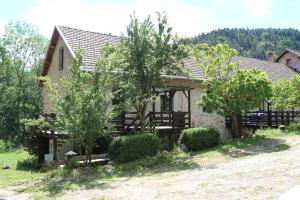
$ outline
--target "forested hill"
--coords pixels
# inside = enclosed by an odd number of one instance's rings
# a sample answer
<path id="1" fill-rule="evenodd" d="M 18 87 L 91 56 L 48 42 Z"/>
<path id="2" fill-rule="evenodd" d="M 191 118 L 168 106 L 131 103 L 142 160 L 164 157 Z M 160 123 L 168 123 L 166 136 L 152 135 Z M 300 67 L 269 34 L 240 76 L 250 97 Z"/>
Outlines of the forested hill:
<path id="1" fill-rule="evenodd" d="M 243 56 L 257 58 L 262 59 L 266 59 L 269 52 L 273 52 L 275 56 L 279 55 L 284 48 L 289 48 L 297 50 L 300 50 L 300 31 L 296 29 L 278 29 L 274 28 L 262 29 L 264 28 L 254 29 L 235 28 L 233 29 L 226 28 L 224 29 L 219 29 L 208 33 L 200 34 L 192 39 L 194 43 L 207 43 L 213 45 L 220 41 L 221 42 L 227 41 L 231 47 L 238 50 L 239 54 Z"/>

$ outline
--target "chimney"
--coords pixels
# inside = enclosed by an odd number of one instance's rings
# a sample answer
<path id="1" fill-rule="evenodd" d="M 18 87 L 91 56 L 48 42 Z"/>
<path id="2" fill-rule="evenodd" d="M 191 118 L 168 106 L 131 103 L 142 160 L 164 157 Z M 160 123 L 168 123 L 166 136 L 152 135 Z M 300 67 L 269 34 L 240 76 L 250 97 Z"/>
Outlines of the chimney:
<path id="1" fill-rule="evenodd" d="M 273 57 L 273 53 L 271 52 L 269 52 L 268 57 L 268 61 L 270 62 L 274 62 Z"/>

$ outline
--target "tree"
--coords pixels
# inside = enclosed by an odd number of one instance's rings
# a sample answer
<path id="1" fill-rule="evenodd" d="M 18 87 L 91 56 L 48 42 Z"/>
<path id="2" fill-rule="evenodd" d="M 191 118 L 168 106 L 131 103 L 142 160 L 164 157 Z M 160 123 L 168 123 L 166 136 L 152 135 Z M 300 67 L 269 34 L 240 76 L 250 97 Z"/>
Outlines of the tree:
<path id="1" fill-rule="evenodd" d="M 239 63 L 235 63 L 231 62 L 231 58 L 237 54 L 236 50 L 230 48 L 229 45 L 220 43 L 214 46 L 200 45 L 195 48 L 195 55 L 200 67 L 204 70 L 205 74 L 208 78 L 208 80 L 204 82 L 205 88 L 205 92 L 199 103 L 209 112 L 215 111 L 223 116 L 227 116 L 230 115 L 232 119 L 232 134 L 233 138 L 237 138 L 242 135 L 242 131 L 239 127 L 238 117 L 245 111 L 259 107 L 262 101 L 270 97 L 272 93 L 272 83 L 265 73 L 255 69 L 243 70 L 239 70 Z"/>
<path id="2" fill-rule="evenodd" d="M 300 76 L 298 75 L 291 80 L 280 80 L 273 85 L 273 95 L 271 99 L 272 107 L 273 108 L 279 110 L 291 110 L 299 106 L 300 106 Z"/>
<path id="3" fill-rule="evenodd" d="M 63 131 L 67 131 L 72 137 L 76 146 L 83 146 L 85 150 L 85 157 L 86 163 L 91 163 L 91 157 L 92 151 L 96 144 L 96 140 L 102 135 L 104 135 L 110 131 L 108 126 L 112 119 L 118 114 L 118 110 L 116 106 L 112 105 L 112 101 L 117 91 L 112 93 L 112 87 L 116 81 L 114 78 L 113 69 L 109 63 L 109 59 L 106 58 L 108 48 L 104 48 L 102 51 L 102 55 L 93 72 L 85 72 L 82 70 L 83 62 L 83 50 L 77 53 L 72 65 L 70 68 L 71 76 L 60 81 L 61 88 L 52 84 L 48 80 L 47 87 L 51 94 L 57 116 L 58 125 Z M 59 93 L 59 91 L 64 91 L 64 94 Z"/>
<path id="4" fill-rule="evenodd" d="M 25 22 L 7 23 L 3 38 L 0 39 L 2 61 L 0 65 L 0 78 L 1 76 L 0 85 L 1 90 L 0 99 L 0 117 L 1 123 L 0 134 L 3 139 L 8 140 L 17 144 L 21 144 L 26 134 L 25 126 L 21 122 L 22 119 L 27 118 L 33 118 L 42 111 L 42 97 L 41 92 L 37 84 L 37 79 L 45 53 L 47 41 L 38 31 L 34 26 Z"/>
<path id="5" fill-rule="evenodd" d="M 243 56 L 256 58 L 264 60 L 268 58 L 268 53 L 273 52 L 275 56 L 280 54 L 283 50 L 287 48 L 296 49 L 300 50 L 300 44 L 299 40 L 300 36 L 300 31 L 296 29 L 286 29 L 268 28 L 266 29 L 262 28 L 254 29 L 236 28 L 230 29 L 226 28 L 224 29 L 220 29 L 207 33 L 200 34 L 192 39 L 193 43 L 201 44 L 202 43 L 207 43 L 210 45 L 215 45 L 219 42 L 227 42 L 231 47 L 235 49 Z"/>
<path id="6" fill-rule="evenodd" d="M 162 75 L 170 75 L 183 74 L 182 59 L 187 56 L 187 52 L 178 37 L 172 33 L 172 29 L 168 24 L 167 18 L 165 13 L 161 14 L 158 13 L 158 26 L 156 29 L 149 17 L 141 22 L 137 18 L 134 14 L 131 17 L 131 21 L 127 28 L 127 38 L 122 41 L 119 45 L 115 46 L 113 54 L 119 55 L 114 57 L 118 67 L 122 65 L 123 84 L 125 93 L 125 97 L 130 106 L 131 106 L 137 111 L 141 126 L 141 130 L 144 131 L 146 110 L 148 105 L 153 99 L 152 89 L 156 86 L 163 86 Z"/>

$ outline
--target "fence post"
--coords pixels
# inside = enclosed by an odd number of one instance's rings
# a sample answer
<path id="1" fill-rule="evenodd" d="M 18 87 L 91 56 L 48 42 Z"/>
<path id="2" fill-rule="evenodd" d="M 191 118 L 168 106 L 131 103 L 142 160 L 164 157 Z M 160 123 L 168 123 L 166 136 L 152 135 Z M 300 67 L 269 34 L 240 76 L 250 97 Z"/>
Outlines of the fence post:
<path id="1" fill-rule="evenodd" d="M 289 125 L 290 121 L 290 115 L 289 117 L 290 113 L 291 112 L 287 111 L 287 125 Z"/>
<path id="2" fill-rule="evenodd" d="M 270 129 L 272 126 L 272 115 L 271 117 L 272 114 L 270 110 L 268 110 L 268 125 Z"/>
<path id="3" fill-rule="evenodd" d="M 275 111 L 275 119 L 276 127 L 278 127 L 278 113 L 279 112 Z"/>

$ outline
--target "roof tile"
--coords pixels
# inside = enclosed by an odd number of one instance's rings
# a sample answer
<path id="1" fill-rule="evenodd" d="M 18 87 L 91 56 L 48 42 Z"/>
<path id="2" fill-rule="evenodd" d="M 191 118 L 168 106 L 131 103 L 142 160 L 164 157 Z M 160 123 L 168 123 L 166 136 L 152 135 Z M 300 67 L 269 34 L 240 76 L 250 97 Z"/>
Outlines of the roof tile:
<path id="1" fill-rule="evenodd" d="M 85 70 L 92 70 L 96 64 L 101 52 L 100 51 L 101 48 L 108 44 L 115 44 L 120 42 L 124 38 L 119 36 L 114 36 L 109 34 L 105 34 L 94 32 L 71 28 L 63 26 L 59 26 L 59 28 L 66 40 L 66 41 L 74 53 L 81 48 L 85 50 L 85 54 L 83 59 Z M 240 63 L 241 69 L 255 68 L 259 70 L 265 71 L 270 78 L 274 81 L 282 79 L 291 79 L 296 73 L 288 67 L 282 64 L 260 60 L 252 58 L 240 57 L 241 56 L 231 59 L 235 62 L 239 61 Z M 184 60 L 184 65 L 190 73 L 190 77 L 177 76 L 173 76 L 173 78 L 188 78 L 198 80 L 207 80 L 203 72 L 197 65 L 194 59 L 189 58 Z"/>

